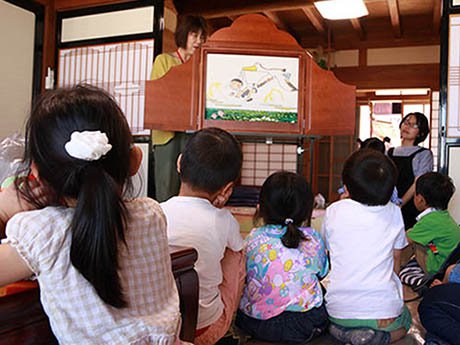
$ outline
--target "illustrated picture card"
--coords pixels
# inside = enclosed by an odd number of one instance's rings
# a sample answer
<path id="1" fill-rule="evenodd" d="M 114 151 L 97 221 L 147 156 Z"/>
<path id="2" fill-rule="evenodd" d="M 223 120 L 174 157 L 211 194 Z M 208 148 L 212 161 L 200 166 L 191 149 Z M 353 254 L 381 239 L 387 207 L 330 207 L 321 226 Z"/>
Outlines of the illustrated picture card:
<path id="1" fill-rule="evenodd" d="M 205 112 L 204 116 L 206 120 L 220 120 L 265 122 L 298 123 L 299 103 L 299 57 L 293 57 L 211 53 L 206 55 L 205 98 Z"/>

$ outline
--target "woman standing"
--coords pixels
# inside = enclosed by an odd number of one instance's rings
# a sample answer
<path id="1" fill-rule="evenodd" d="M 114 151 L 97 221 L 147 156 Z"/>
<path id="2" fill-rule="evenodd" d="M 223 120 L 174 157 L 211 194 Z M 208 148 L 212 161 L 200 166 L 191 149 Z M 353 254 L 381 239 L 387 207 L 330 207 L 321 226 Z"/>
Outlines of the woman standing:
<path id="1" fill-rule="evenodd" d="M 152 142 L 154 146 L 154 158 L 155 162 L 154 171 L 156 201 L 164 201 L 177 194 L 179 190 L 180 183 L 178 174 L 176 170 L 176 162 L 177 158 L 184 146 L 187 138 L 186 133 L 176 133 L 168 131 L 164 131 L 152 130 Z M 151 77 L 152 80 L 158 79 L 162 77 L 173 67 L 184 63 L 188 61 L 194 53 L 206 40 L 208 32 L 206 22 L 204 18 L 200 16 L 185 16 L 179 18 L 174 37 L 177 48 L 174 52 L 164 53 L 157 56 L 154 62 Z"/>
<path id="2" fill-rule="evenodd" d="M 196 50 L 206 41 L 207 35 L 207 25 L 205 19 L 200 16 L 186 16 L 182 17 L 179 17 L 177 26 L 174 37 L 177 48 L 174 52 L 164 53 L 157 56 L 154 62 L 151 78 L 153 80 L 160 78 L 168 72 L 173 67 L 179 65 L 188 61 Z"/>
<path id="3" fill-rule="evenodd" d="M 401 206 L 406 230 L 412 228 L 416 221 L 416 217 L 419 213 L 415 207 L 413 200 L 415 192 L 415 180 L 424 173 L 432 171 L 433 167 L 433 156 L 431 151 L 417 145 L 426 139 L 429 133 L 429 127 L 428 120 L 425 115 L 419 112 L 414 112 L 406 115 L 399 124 L 401 139 L 401 146 L 389 149 L 388 155 L 394 162 L 398 170 L 398 178 L 397 183 L 398 195 L 402 200 Z"/>

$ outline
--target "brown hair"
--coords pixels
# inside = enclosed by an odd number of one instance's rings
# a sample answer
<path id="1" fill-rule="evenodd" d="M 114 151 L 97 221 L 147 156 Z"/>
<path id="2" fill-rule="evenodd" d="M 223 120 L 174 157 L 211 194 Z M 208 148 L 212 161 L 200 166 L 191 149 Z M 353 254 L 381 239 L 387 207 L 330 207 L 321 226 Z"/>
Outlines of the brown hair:
<path id="1" fill-rule="evenodd" d="M 186 48 L 188 35 L 190 32 L 194 32 L 198 33 L 201 30 L 205 40 L 208 34 L 208 29 L 206 21 L 202 16 L 194 16 L 189 15 L 185 16 L 179 16 L 176 30 L 174 34 L 175 42 L 177 47 Z"/>

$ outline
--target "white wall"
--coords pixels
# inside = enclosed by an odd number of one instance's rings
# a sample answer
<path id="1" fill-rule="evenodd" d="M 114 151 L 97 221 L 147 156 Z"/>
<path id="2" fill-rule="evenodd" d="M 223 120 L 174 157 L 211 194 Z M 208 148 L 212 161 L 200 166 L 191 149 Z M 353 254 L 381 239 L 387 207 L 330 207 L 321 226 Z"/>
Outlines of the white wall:
<path id="1" fill-rule="evenodd" d="M 0 45 L 1 49 L 0 62 L 0 139 L 16 131 L 23 131 L 24 123 L 31 105 L 33 78 L 33 57 L 35 22 L 35 15 L 31 12 L 22 9 L 4 1 L 0 0 Z"/>

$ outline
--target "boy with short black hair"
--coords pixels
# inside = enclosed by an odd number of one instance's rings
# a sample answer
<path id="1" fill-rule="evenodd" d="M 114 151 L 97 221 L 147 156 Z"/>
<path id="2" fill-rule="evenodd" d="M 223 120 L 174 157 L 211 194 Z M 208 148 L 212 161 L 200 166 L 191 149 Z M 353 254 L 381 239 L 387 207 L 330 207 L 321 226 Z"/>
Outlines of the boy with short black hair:
<path id="1" fill-rule="evenodd" d="M 244 282 L 244 259 L 242 253 L 243 242 L 239 230 L 239 224 L 229 211 L 222 208 L 232 193 L 235 181 L 239 178 L 242 162 L 242 152 L 239 144 L 231 134 L 218 128 L 208 128 L 196 132 L 189 140 L 177 163 L 181 181 L 179 195 L 160 204 L 167 218 L 169 244 L 196 248 L 199 255 L 195 266 L 199 279 L 199 305 L 197 331 L 195 345 L 215 344 L 228 330 L 234 313 L 237 309 Z"/>
<path id="2" fill-rule="evenodd" d="M 341 342 L 353 344 L 380 345 L 388 344 L 404 337 L 411 324 L 410 314 L 403 302 L 402 286 L 395 271 L 399 266 L 400 251 L 407 245 L 401 209 L 390 202 L 396 179 L 396 169 L 393 163 L 382 153 L 369 149 L 361 149 L 352 154 L 345 163 L 342 174 L 345 191 L 349 197 L 334 203 L 327 208 L 322 229 L 330 255 L 331 267 L 326 296 L 326 307 L 331 320 L 330 333 Z"/>
<path id="3" fill-rule="evenodd" d="M 450 200 L 456 189 L 448 176 L 435 172 L 429 172 L 419 177 L 416 182 L 416 190 L 414 198 L 414 203 L 418 211 L 421 212 L 417 217 L 417 222 L 412 229 L 407 232 L 408 241 L 414 245 L 415 257 L 407 263 L 401 271 L 400 276 L 402 282 L 412 287 L 417 287 L 423 280 L 426 274 L 433 274 L 437 272 L 450 253 L 456 248 L 460 241 L 460 228 L 450 215 L 447 209 Z"/>

